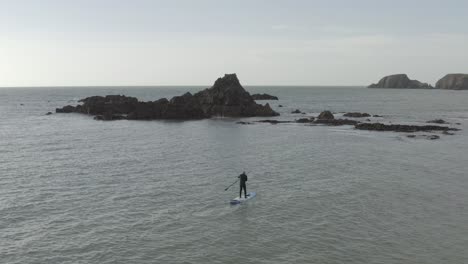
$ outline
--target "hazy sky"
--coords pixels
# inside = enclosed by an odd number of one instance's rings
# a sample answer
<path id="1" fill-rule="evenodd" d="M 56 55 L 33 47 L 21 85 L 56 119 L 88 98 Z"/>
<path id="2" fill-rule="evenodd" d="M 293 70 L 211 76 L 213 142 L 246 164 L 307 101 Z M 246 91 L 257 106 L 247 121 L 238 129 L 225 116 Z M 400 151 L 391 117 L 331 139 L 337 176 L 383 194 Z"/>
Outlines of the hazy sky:
<path id="1" fill-rule="evenodd" d="M 243 84 L 252 85 L 264 84 L 283 85 L 362 85 L 377 81 L 382 76 L 395 73 L 406 73 L 412 78 L 431 83 L 450 72 L 468 72 L 468 1 L 354 0 L 339 1 L 335 0 L 318 1 L 310 0 L 170 0 L 164 1 L 152 0 L 0 0 L 0 86 L 121 85 L 208 85 L 225 73 L 236 72 Z"/>

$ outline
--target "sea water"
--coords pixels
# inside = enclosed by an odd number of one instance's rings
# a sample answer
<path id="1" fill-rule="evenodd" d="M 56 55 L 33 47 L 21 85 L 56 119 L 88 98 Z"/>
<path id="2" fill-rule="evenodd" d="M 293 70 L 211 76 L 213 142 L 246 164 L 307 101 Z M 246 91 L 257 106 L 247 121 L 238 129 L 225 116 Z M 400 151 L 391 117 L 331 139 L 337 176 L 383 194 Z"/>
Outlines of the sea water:
<path id="1" fill-rule="evenodd" d="M 424 124 L 429 120 L 442 118 L 461 130 L 436 140 L 406 137 L 406 133 L 359 131 L 350 126 L 334 127 L 297 124 L 265 124 L 239 125 L 237 121 L 251 122 L 259 118 L 217 118 L 194 121 L 96 121 L 90 116 L 78 114 L 45 114 L 68 104 L 76 105 L 79 99 L 92 95 L 123 94 L 147 101 L 198 91 L 204 87 L 86 87 L 0 88 L 0 259 L 0 263 L 432 263 L 468 263 L 468 91 L 372 89 L 358 87 L 245 87 L 252 93 L 269 93 L 279 97 L 280 101 L 266 101 L 286 120 L 315 116 L 322 110 L 334 111 L 338 117 L 344 112 L 366 112 L 384 117 L 370 117 L 373 122 Z M 247 191 L 258 192 L 256 198 L 240 206 L 230 206 L 229 201 L 238 195 L 238 185 L 224 191 L 244 171 L 248 173 Z M 290 114 L 298 108 L 306 114 Z"/>

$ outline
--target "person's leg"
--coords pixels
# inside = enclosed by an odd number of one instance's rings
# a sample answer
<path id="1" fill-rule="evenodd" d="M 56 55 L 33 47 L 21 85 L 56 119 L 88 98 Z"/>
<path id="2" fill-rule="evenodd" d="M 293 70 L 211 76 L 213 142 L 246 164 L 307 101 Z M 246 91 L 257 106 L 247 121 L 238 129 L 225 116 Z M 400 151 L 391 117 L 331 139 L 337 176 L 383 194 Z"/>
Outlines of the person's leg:
<path id="1" fill-rule="evenodd" d="M 244 182 L 244 194 L 245 198 L 247 198 L 246 185 Z"/>
<path id="2" fill-rule="evenodd" d="M 240 184 L 239 197 L 240 198 L 241 198 L 242 188 L 243 188 L 242 184 Z"/>

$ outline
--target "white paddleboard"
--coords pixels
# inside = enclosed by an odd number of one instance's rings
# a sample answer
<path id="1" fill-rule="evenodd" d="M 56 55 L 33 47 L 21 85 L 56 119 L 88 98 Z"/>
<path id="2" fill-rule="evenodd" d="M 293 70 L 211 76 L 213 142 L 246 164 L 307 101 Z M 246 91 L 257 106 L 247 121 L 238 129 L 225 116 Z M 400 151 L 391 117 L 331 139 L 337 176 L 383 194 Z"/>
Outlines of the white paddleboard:
<path id="1" fill-rule="evenodd" d="M 235 198 L 230 201 L 230 204 L 234 205 L 239 204 L 240 204 L 249 200 L 255 197 L 256 196 L 256 192 L 250 192 L 247 194 L 247 198 L 241 197 L 243 198 L 237 197 Z"/>

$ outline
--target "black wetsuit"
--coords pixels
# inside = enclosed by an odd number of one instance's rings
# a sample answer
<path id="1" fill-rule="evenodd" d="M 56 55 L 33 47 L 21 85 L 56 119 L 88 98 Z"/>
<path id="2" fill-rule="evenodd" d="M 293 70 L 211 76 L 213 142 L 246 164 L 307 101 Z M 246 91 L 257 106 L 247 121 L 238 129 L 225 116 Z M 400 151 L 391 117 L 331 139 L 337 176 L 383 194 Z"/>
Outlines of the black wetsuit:
<path id="1" fill-rule="evenodd" d="M 248 178 L 246 174 L 245 173 L 241 173 L 243 174 L 239 175 L 240 182 L 240 186 L 239 197 L 241 197 L 242 191 L 243 189 L 244 191 L 244 197 L 247 198 L 246 186 L 246 182 Z"/>

